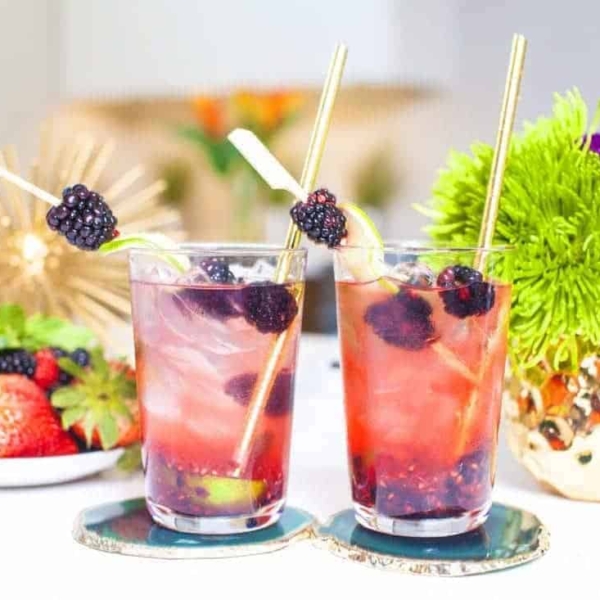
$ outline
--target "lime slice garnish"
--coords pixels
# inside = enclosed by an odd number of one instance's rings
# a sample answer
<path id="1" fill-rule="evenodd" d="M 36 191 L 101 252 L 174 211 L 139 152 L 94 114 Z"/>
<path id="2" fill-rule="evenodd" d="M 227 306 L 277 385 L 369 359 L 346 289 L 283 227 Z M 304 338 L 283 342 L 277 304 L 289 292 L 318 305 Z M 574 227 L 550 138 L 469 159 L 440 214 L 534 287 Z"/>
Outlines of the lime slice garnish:
<path id="1" fill-rule="evenodd" d="M 392 292 L 398 292 L 398 287 L 384 277 L 386 272 L 385 265 L 384 242 L 380 233 L 368 214 L 356 205 L 351 203 L 342 203 L 337 205 L 346 217 L 346 228 L 348 232 L 345 245 L 349 247 L 342 252 L 342 260 L 346 268 L 355 280 L 361 282 L 378 281 L 380 285 Z"/>
<path id="2" fill-rule="evenodd" d="M 101 255 L 108 255 L 137 248 L 141 248 L 154 249 L 162 251 L 171 249 L 175 250 L 179 248 L 178 244 L 163 234 L 157 233 L 138 233 L 134 234 L 122 235 L 115 239 L 105 243 L 100 246 L 99 251 Z M 190 263 L 188 257 L 180 254 L 171 254 L 163 252 L 157 254 L 158 257 L 163 259 L 180 272 L 186 272 L 190 267 Z"/>

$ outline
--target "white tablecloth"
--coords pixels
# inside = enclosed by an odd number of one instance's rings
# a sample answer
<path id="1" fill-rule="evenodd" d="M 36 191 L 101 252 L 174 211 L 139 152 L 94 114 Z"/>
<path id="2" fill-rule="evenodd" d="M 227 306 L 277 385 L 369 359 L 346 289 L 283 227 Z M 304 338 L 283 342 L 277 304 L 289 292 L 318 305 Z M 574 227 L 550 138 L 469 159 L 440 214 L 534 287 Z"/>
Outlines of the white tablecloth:
<path id="1" fill-rule="evenodd" d="M 550 528 L 552 536 L 550 553 L 539 561 L 509 571 L 458 579 L 442 579 L 380 571 L 337 558 L 305 541 L 275 554 L 223 560 L 199 561 L 162 561 L 105 554 L 77 545 L 70 536 L 75 515 L 86 506 L 142 495 L 142 475 L 126 478 L 111 472 L 93 478 L 60 486 L 0 490 L 0 599 L 86 600 L 192 598 L 204 600 L 301 597 L 309 594 L 324 597 L 378 599 L 456 597 L 462 600 L 512 597 L 522 598 L 526 591 L 535 598 L 544 593 L 570 598 L 585 594 L 590 598 L 600 597 L 597 569 L 600 561 L 596 537 L 600 532 L 600 505 L 569 501 L 542 491 L 509 454 L 503 439 L 495 499 L 534 511 Z M 337 341 L 330 337 L 309 335 L 302 339 L 295 415 L 289 502 L 305 509 L 322 519 L 349 505 L 349 488 L 345 459 L 344 424 L 339 370 L 330 369 L 330 362 L 338 356 Z"/>

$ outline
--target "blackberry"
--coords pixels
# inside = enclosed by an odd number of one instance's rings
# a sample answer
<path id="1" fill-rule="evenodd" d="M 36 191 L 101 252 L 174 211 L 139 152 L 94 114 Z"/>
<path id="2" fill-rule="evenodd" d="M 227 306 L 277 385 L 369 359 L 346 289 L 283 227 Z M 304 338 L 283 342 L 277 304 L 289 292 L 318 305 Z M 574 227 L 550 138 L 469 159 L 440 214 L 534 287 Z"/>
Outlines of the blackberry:
<path id="1" fill-rule="evenodd" d="M 81 367 L 85 367 L 89 366 L 90 362 L 90 355 L 88 351 L 83 348 L 78 348 L 73 351 L 70 355 L 71 360 L 75 363 Z"/>
<path id="2" fill-rule="evenodd" d="M 277 375 L 267 402 L 265 409 L 266 414 L 272 416 L 280 416 L 289 413 L 292 407 L 292 394 L 294 379 L 293 373 L 288 369 L 282 369 Z M 257 373 L 247 373 L 234 377 L 227 382 L 224 389 L 226 394 L 232 397 L 235 401 L 244 406 L 248 405 L 251 399 L 258 377 Z"/>
<path id="3" fill-rule="evenodd" d="M 61 358 L 69 357 L 69 353 L 66 351 L 58 347 L 50 347 L 50 349 L 54 356 L 57 360 Z"/>
<path id="4" fill-rule="evenodd" d="M 472 510 L 482 505 L 489 494 L 493 481 L 493 474 L 491 468 L 492 460 L 488 451 L 482 450 L 477 450 L 458 460 L 450 472 L 445 483 L 445 489 L 442 490 L 444 503 L 448 506 L 452 505 L 459 506 L 464 510 Z"/>
<path id="5" fill-rule="evenodd" d="M 0 373 L 5 374 L 17 374 L 32 378 L 34 375 L 36 367 L 36 358 L 30 353 L 21 349 L 0 350 Z"/>
<path id="6" fill-rule="evenodd" d="M 63 189 L 61 205 L 52 207 L 48 212 L 46 218 L 47 223 L 50 228 L 66 238 L 68 242 L 82 250 L 91 251 L 96 250 L 104 243 L 111 240 L 118 235 L 116 228 L 117 220 L 102 196 L 95 192 L 89 190 L 82 183 Z"/>
<path id="7" fill-rule="evenodd" d="M 481 282 L 483 278 L 482 274 L 478 271 L 469 267 L 460 265 L 456 265 L 445 268 L 438 276 L 437 281 L 438 286 L 445 288 L 451 288 L 476 282 Z"/>
<path id="8" fill-rule="evenodd" d="M 72 382 L 73 378 L 72 376 L 61 368 L 59 371 L 59 376 L 56 388 L 68 385 Z M 58 360 L 61 358 L 70 358 L 73 360 L 72 356 L 66 351 L 60 348 L 56 347 L 51 347 L 50 349 L 55 358 Z"/>
<path id="9" fill-rule="evenodd" d="M 445 268 L 439 275 L 437 281 L 438 286 L 448 290 L 440 292 L 446 312 L 461 319 L 471 316 L 481 316 L 489 312 L 494 305 L 495 299 L 495 289 L 493 285 L 483 281 L 483 277 L 480 272 L 467 266 L 457 265 Z"/>
<path id="10" fill-rule="evenodd" d="M 320 188 L 311 193 L 308 197 L 307 200 L 308 203 L 323 204 L 328 204 L 335 205 L 337 201 L 335 195 L 330 192 L 325 188 Z"/>
<path id="11" fill-rule="evenodd" d="M 457 461 L 453 474 L 455 474 L 455 479 L 460 479 L 460 482 L 468 486 L 478 484 L 486 481 L 490 481 L 490 468 L 491 458 L 489 452 L 479 449 L 463 457 Z"/>
<path id="12" fill-rule="evenodd" d="M 229 267 L 228 263 L 223 257 L 211 257 L 192 264 L 201 271 L 192 277 L 189 287 L 183 288 L 175 297 L 175 301 L 179 306 L 182 312 L 200 313 L 206 316 L 221 320 L 241 316 L 240 305 L 240 290 L 236 288 L 224 289 L 215 289 L 207 286 L 206 277 L 213 283 L 230 284 L 235 283 L 235 278 Z M 199 283 L 197 287 L 192 287 L 195 283 Z"/>
<path id="13" fill-rule="evenodd" d="M 262 333 L 280 333 L 286 330 L 298 313 L 298 305 L 292 293 L 282 284 L 259 283 L 246 286 L 240 292 L 242 309 L 245 319 Z"/>
<path id="14" fill-rule="evenodd" d="M 353 500 L 367 506 L 373 506 L 376 500 L 377 484 L 376 472 L 374 466 L 369 464 L 361 456 L 353 456 L 351 468 L 351 480 Z"/>
<path id="15" fill-rule="evenodd" d="M 364 315 L 365 322 L 371 326 L 377 336 L 389 344 L 409 350 L 419 350 L 423 348 L 435 338 L 435 329 L 431 319 L 432 309 L 426 300 L 409 292 L 397 294 L 388 299 L 369 306 Z"/>
<path id="16" fill-rule="evenodd" d="M 343 213 L 336 205 L 336 197 L 325 189 L 319 189 L 309 195 L 306 201 L 295 203 L 290 212 L 291 218 L 298 228 L 310 239 L 316 243 L 326 244 L 330 249 L 339 246 L 343 238 L 347 237 L 346 219 Z"/>
<path id="17" fill-rule="evenodd" d="M 235 278 L 229 267 L 229 265 L 226 259 L 219 257 L 212 257 L 201 262 L 200 265 L 209 278 L 212 282 L 225 284 L 234 283 Z"/>
<path id="18" fill-rule="evenodd" d="M 60 369 L 59 374 L 57 385 L 60 387 L 69 385 L 73 380 L 73 377 L 68 373 Z"/>
<path id="19" fill-rule="evenodd" d="M 215 319 L 220 319 L 225 320 L 231 318 L 240 316 L 239 300 L 240 291 L 235 289 L 229 290 L 222 290 L 195 288 L 189 288 L 184 289 L 175 296 L 175 301 L 183 312 L 200 313 Z"/>

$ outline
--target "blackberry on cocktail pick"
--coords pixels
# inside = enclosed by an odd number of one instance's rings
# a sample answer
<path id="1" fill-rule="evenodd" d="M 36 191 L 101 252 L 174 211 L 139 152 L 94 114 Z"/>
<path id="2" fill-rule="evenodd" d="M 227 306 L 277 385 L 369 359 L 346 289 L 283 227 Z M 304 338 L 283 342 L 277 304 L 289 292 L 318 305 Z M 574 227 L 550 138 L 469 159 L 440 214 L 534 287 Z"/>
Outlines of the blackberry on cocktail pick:
<path id="1" fill-rule="evenodd" d="M 435 329 L 431 319 L 432 309 L 429 303 L 420 296 L 407 292 L 401 292 L 383 301 L 370 305 L 364 316 L 365 322 L 370 325 L 376 334 L 387 343 L 409 350 L 420 350 L 435 339 Z"/>
<path id="2" fill-rule="evenodd" d="M 483 277 L 480 272 L 467 266 L 456 265 L 444 269 L 437 277 L 437 286 L 447 289 L 440 293 L 446 312 L 461 319 L 471 316 L 480 316 L 489 312 L 494 305 L 495 299 L 495 290 L 493 285 L 483 281 Z"/>
<path id="3" fill-rule="evenodd" d="M 308 196 L 306 202 L 297 202 L 290 211 L 291 218 L 298 228 L 310 239 L 316 243 L 326 244 L 330 249 L 339 246 L 343 238 L 347 236 L 346 218 L 342 212 L 336 205 L 336 197 L 325 189 L 319 189 Z"/>
<path id="4" fill-rule="evenodd" d="M 262 333 L 280 333 L 286 330 L 293 320 L 298 312 L 298 306 L 295 298 L 285 285 L 265 283 L 248 285 L 240 291 L 241 302 L 245 319 L 254 326 Z"/>
<path id="5" fill-rule="evenodd" d="M 117 220 L 102 196 L 95 192 L 90 190 L 82 183 L 63 189 L 61 205 L 51 207 L 46 216 L 47 223 L 50 228 L 66 238 L 68 242 L 82 250 L 91 251 L 96 250 L 103 244 L 115 238 L 118 234 L 116 228 Z"/>

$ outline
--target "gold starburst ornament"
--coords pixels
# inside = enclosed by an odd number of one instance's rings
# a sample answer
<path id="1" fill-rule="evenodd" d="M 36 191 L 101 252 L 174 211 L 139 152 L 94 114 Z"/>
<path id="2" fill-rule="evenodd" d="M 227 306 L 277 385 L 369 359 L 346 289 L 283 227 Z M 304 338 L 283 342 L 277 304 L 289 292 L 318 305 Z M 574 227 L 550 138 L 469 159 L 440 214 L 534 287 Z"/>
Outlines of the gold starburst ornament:
<path id="1" fill-rule="evenodd" d="M 123 255 L 101 256 L 93 252 L 84 252 L 73 247 L 62 237 L 49 229 L 45 217 L 50 206 L 4 178 L 0 178 L 0 302 L 19 303 L 28 313 L 41 312 L 70 319 L 88 326 L 104 340 L 107 331 L 127 320 L 130 311 L 127 263 Z M 113 143 L 99 143 L 86 135 L 60 142 L 49 125 L 42 129 L 39 158 L 34 162 L 26 179 L 54 196 L 60 196 L 63 188 L 80 182 L 103 195 L 118 220 L 118 230 L 124 234 L 138 232 L 168 232 L 170 237 L 181 238 L 179 212 L 163 204 L 160 197 L 166 185 L 161 180 L 144 184 L 145 169 L 141 166 L 132 167 L 110 184 L 106 183 L 108 166 L 115 149 Z M 12 146 L 0 150 L 0 167 L 16 175 L 21 174 L 16 151 Z"/>

